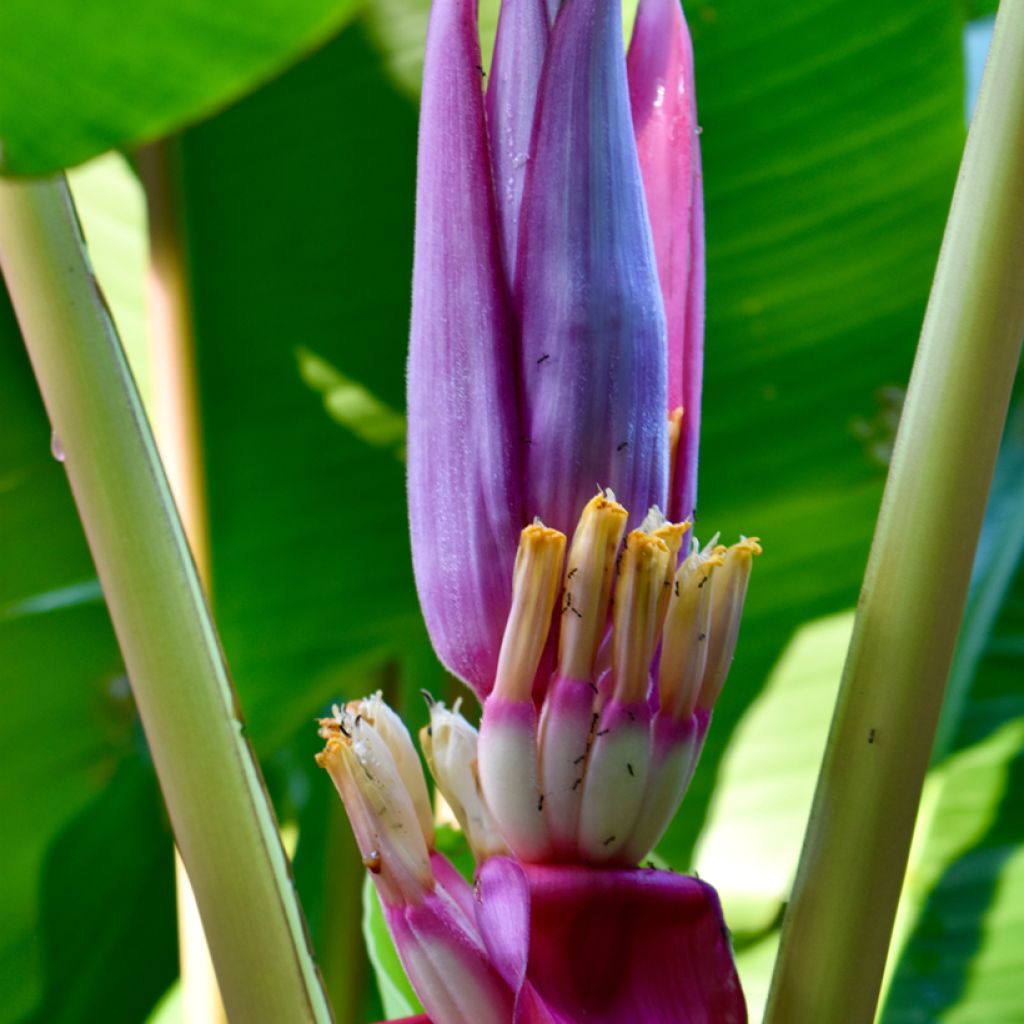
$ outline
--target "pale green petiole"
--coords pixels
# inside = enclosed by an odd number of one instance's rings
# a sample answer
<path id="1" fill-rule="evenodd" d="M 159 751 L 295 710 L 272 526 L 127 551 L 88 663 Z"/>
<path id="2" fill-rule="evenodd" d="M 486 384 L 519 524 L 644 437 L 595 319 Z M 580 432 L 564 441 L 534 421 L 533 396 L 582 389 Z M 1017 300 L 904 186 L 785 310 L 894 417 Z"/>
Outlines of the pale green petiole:
<path id="1" fill-rule="evenodd" d="M 176 836 L 191 878 L 230 1019 L 252 1023 L 330 1022 L 331 1016 L 307 941 L 288 866 L 258 767 L 245 738 L 218 642 L 141 404 L 112 324 L 88 265 L 65 182 L 60 178 L 30 182 L 0 181 L 0 262 L 43 397 L 65 459 L 65 467 L 114 624 Z"/>
<path id="2" fill-rule="evenodd" d="M 872 1021 L 919 800 L 944 692 L 1024 329 L 1024 0 L 1002 0 L 977 110 L 966 146 L 872 548 L 841 689 L 791 901 L 784 920 L 780 951 L 765 1020 L 771 1024 L 863 1023 Z"/>

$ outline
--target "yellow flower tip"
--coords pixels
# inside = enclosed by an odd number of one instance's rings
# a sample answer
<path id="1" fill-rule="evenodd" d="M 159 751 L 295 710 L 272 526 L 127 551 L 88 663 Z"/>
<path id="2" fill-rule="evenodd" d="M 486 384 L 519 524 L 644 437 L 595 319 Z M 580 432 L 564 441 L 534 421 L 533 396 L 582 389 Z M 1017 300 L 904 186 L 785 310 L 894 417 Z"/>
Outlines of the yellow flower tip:
<path id="1" fill-rule="evenodd" d="M 731 549 L 738 554 L 748 554 L 752 557 L 758 556 L 762 554 L 762 548 L 759 537 L 742 537 L 740 541 L 733 545 Z"/>
<path id="2" fill-rule="evenodd" d="M 656 532 L 650 533 L 639 529 L 629 532 L 626 543 L 627 557 L 631 556 L 643 560 L 638 564 L 645 566 L 655 559 L 661 561 L 663 555 L 667 555 L 670 549 L 665 539 Z"/>
<path id="3" fill-rule="evenodd" d="M 515 564 L 513 586 L 515 590 L 540 588 L 542 592 L 557 587 L 560 579 L 566 544 L 566 536 L 559 531 L 535 522 L 522 530 Z"/>
<path id="4" fill-rule="evenodd" d="M 628 535 L 616 590 L 613 620 L 612 656 L 615 696 L 622 701 L 642 700 L 646 693 L 650 666 L 660 624 L 659 620 L 665 582 L 671 558 L 669 546 L 662 538 L 642 530 L 634 530 Z"/>
<path id="5" fill-rule="evenodd" d="M 598 492 L 586 505 L 581 515 L 581 521 L 592 515 L 600 514 L 624 521 L 628 518 L 628 511 L 615 498 L 614 492 L 610 489 L 599 488 Z"/>
<path id="6" fill-rule="evenodd" d="M 558 547 L 564 546 L 566 539 L 565 535 L 556 529 L 545 526 L 541 521 L 535 519 L 535 522 L 527 526 L 521 531 L 520 540 L 520 549 L 524 547 L 541 549 L 550 546 Z"/>
<path id="7" fill-rule="evenodd" d="M 689 519 L 679 523 L 666 522 L 653 531 L 654 536 L 664 541 L 670 550 L 678 551 L 684 535 L 693 525 Z"/>
<path id="8" fill-rule="evenodd" d="M 663 589 L 658 602 L 656 630 L 660 630 L 664 622 L 667 613 L 671 590 L 679 559 L 679 554 L 685 534 L 691 528 L 692 524 L 688 519 L 680 523 L 664 522 L 652 531 L 653 535 L 666 543 L 669 556 L 666 563 L 666 569 L 663 581 Z"/>
<path id="9" fill-rule="evenodd" d="M 513 575 L 513 601 L 501 647 L 493 691 L 505 699 L 524 700 L 529 698 L 533 680 L 550 627 L 552 615 L 560 587 L 567 538 L 559 531 L 535 522 L 522 530 Z"/>
<path id="10" fill-rule="evenodd" d="M 326 739 L 326 743 L 323 751 L 318 752 L 314 755 L 317 765 L 326 771 L 330 771 L 331 765 L 340 755 L 339 747 L 341 746 L 341 742 L 338 738 L 326 735 L 324 725 L 327 720 L 321 720 L 320 736 Z"/>
<path id="11" fill-rule="evenodd" d="M 343 742 L 351 742 L 350 734 L 343 726 L 344 714 L 335 704 L 332 716 L 320 718 L 317 721 L 319 736 L 326 741 L 326 748 L 330 748 L 332 744 L 339 744 Z"/>
<path id="12" fill-rule="evenodd" d="M 559 670 L 563 675 L 583 681 L 591 679 L 594 669 L 594 661 L 604 627 L 615 574 L 615 564 L 628 516 L 627 510 L 618 503 L 610 490 L 601 490 L 584 507 L 572 539 L 563 580 L 564 591 L 559 643 Z"/>

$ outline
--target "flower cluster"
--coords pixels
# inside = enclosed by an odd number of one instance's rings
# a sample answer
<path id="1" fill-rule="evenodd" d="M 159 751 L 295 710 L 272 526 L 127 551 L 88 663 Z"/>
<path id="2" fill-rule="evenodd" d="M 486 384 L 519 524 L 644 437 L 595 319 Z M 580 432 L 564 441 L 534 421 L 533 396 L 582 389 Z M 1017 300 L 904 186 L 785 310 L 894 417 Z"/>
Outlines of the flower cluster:
<path id="1" fill-rule="evenodd" d="M 484 703 L 479 732 L 454 708 L 433 701 L 421 745 L 438 790 L 457 817 L 478 863 L 474 890 L 436 850 L 428 789 L 408 732 L 378 695 L 340 707 L 320 724 L 326 746 L 319 758 L 340 791 L 408 976 L 435 1024 L 744 1021 L 745 1010 L 716 894 L 701 880 L 638 866 L 662 836 L 685 794 L 734 652 L 757 539 L 701 546 L 692 537 L 701 391 L 704 277 L 703 202 L 690 39 L 677 0 L 641 0 L 627 53 L 618 0 L 503 0 L 490 78 L 484 91 L 474 0 L 434 0 L 428 33 L 421 111 L 408 407 L 409 507 L 416 581 L 428 629 L 439 657 Z"/>

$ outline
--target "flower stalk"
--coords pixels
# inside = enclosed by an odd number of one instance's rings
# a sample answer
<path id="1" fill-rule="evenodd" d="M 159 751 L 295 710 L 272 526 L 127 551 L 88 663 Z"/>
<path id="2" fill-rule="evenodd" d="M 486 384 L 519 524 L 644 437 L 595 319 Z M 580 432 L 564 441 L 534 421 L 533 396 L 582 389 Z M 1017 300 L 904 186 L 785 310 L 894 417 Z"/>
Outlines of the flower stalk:
<path id="1" fill-rule="evenodd" d="M 792 897 L 783 925 L 781 945 L 766 1016 L 767 1024 L 800 1024 L 839 1019 L 856 1024 L 873 1020 L 920 795 L 935 732 L 1024 331 L 1024 1 L 1004 0 L 1000 7 L 977 109 L 970 129 L 902 417 L 837 704 Z"/>
<path id="2" fill-rule="evenodd" d="M 180 212 L 173 173 L 180 158 L 177 141 L 165 139 L 140 148 L 136 162 L 146 197 L 149 248 L 146 301 L 149 354 L 161 386 L 152 393 L 152 428 L 161 459 L 208 603 L 210 599 L 210 547 L 195 360 L 195 344 Z M 182 1006 L 185 1018 L 198 1024 L 228 1024 L 195 898 L 179 853 L 175 850 L 179 956 Z"/>
<path id="3" fill-rule="evenodd" d="M 331 1015 L 306 938 L 286 859 L 256 761 L 248 745 L 217 638 L 144 413 L 111 320 L 88 265 L 70 197 L 63 179 L 0 183 L 0 263 L 47 410 L 65 456 L 64 463 L 122 651 L 179 848 L 191 878 L 230 1019 L 258 1022 L 329 1022 Z"/>

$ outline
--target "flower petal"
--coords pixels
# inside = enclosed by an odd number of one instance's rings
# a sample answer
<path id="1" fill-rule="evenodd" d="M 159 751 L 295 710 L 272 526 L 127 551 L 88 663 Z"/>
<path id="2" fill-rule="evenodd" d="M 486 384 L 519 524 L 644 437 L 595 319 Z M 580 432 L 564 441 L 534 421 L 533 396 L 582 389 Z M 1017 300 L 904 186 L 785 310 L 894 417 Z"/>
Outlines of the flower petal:
<path id="1" fill-rule="evenodd" d="M 619 5 L 615 0 L 568 0 L 554 23 L 541 84 L 536 126 L 524 194 L 516 282 L 522 329 L 522 378 L 528 488 L 527 513 L 564 532 L 570 532 L 596 485 L 610 487 L 638 521 L 654 503 L 664 508 L 667 489 L 667 397 L 664 314 L 629 107 Z"/>
<path id="2" fill-rule="evenodd" d="M 490 963 L 472 921 L 466 921 L 441 892 L 427 895 L 421 903 L 397 907 L 384 907 L 385 918 L 401 962 L 420 1001 L 433 1019 L 446 1024 L 506 1024 L 511 1019 L 514 1003 L 513 994 Z"/>
<path id="3" fill-rule="evenodd" d="M 530 892 L 526 874 L 518 862 L 508 857 L 498 856 L 490 859 L 480 868 L 477 877 L 477 920 L 488 954 L 502 977 L 516 995 L 513 1024 L 575 1024 L 571 1020 L 555 1015 L 526 979 L 530 937 Z"/>
<path id="4" fill-rule="evenodd" d="M 521 202 L 533 129 L 537 95 L 548 38 L 548 20 L 544 0 L 504 0 L 501 6 L 486 101 L 494 184 L 501 226 L 502 248 L 507 279 L 511 285 L 515 272 Z"/>
<path id="5" fill-rule="evenodd" d="M 490 688 L 511 596 L 508 566 L 512 563 L 523 519 L 519 498 L 520 477 L 514 355 L 485 128 L 474 0 L 436 0 L 430 13 L 421 108 L 412 319 L 408 373 L 408 488 L 414 567 L 421 604 L 434 647 L 446 667 L 483 694 Z"/>
<path id="6" fill-rule="evenodd" d="M 474 918 L 476 913 L 472 888 L 459 872 L 443 854 L 433 850 L 430 855 L 430 861 L 436 885 L 471 922 Z"/>
<path id="7" fill-rule="evenodd" d="M 530 920 L 530 895 L 526 874 L 518 862 L 508 857 L 497 856 L 489 859 L 480 867 L 477 876 L 479 899 L 476 909 L 477 921 L 489 956 L 503 979 L 517 993 L 525 981 L 529 950 Z"/>
<path id="8" fill-rule="evenodd" d="M 668 345 L 668 411 L 683 408 L 683 419 L 673 482 L 673 495 L 667 510 L 670 519 L 691 518 L 695 499 L 697 441 L 699 434 L 703 349 L 704 293 L 704 237 L 702 185 L 695 95 L 692 45 L 679 0 L 640 0 L 627 60 L 632 116 L 652 228 L 659 278 L 664 299 Z"/>

